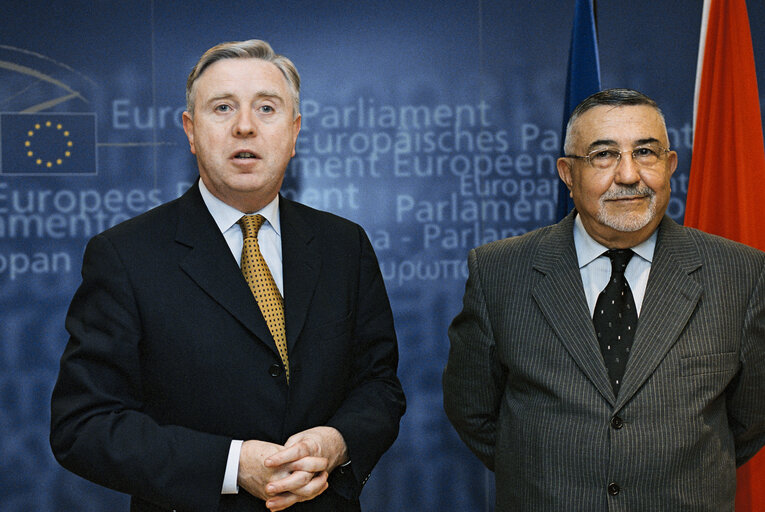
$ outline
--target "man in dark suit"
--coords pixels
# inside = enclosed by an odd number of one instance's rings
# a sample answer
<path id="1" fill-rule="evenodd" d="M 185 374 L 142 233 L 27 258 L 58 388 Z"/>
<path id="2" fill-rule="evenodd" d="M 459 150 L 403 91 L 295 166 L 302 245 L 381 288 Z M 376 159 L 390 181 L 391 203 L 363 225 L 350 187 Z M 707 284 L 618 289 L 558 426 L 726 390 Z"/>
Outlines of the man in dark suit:
<path id="1" fill-rule="evenodd" d="M 255 510 L 360 511 L 358 496 L 374 465 L 395 440 L 406 403 L 396 374 L 397 348 L 391 310 L 374 252 L 361 226 L 279 197 L 278 193 L 300 129 L 299 76 L 293 64 L 261 40 L 219 44 L 205 53 L 189 75 L 183 125 L 199 166 L 200 180 L 181 197 L 94 237 L 86 248 L 80 285 L 65 321 L 70 334 L 52 399 L 51 446 L 61 465 L 94 482 L 132 495 L 131 510 L 236 511 Z M 250 218 L 258 220 L 254 233 L 248 231 Z"/>
<path id="2" fill-rule="evenodd" d="M 445 410 L 464 442 L 496 476 L 497 511 L 734 511 L 735 470 L 765 445 L 765 253 L 676 223 L 664 215 L 670 196 L 670 178 L 677 165 L 676 153 L 671 151 L 663 116 L 654 101 L 635 91 L 619 89 L 595 93 L 576 108 L 567 127 L 564 157 L 558 160 L 558 172 L 572 194 L 576 209 L 559 223 L 471 250 L 463 309 L 450 326 L 451 348 L 443 379 Z"/>

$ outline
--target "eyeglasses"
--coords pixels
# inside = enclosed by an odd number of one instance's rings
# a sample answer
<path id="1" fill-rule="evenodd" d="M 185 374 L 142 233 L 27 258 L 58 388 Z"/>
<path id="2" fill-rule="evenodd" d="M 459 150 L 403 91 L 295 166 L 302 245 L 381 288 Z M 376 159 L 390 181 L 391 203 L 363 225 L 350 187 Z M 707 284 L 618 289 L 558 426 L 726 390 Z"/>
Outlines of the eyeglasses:
<path id="1" fill-rule="evenodd" d="M 591 166 L 597 169 L 604 170 L 609 170 L 615 168 L 619 163 L 623 153 L 630 153 L 633 161 L 638 165 L 642 167 L 651 167 L 656 165 L 664 156 L 670 150 L 659 145 L 653 144 L 639 146 L 631 150 L 619 151 L 619 149 L 610 147 L 595 149 L 584 156 L 574 155 L 564 155 L 568 158 L 583 159 Z"/>

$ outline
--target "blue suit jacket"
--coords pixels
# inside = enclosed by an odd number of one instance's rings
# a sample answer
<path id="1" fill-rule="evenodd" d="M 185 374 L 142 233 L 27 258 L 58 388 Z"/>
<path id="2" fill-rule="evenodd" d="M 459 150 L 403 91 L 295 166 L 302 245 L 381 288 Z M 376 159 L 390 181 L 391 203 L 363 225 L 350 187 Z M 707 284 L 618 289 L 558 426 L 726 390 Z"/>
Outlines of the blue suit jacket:
<path id="1" fill-rule="evenodd" d="M 66 323 L 70 335 L 52 400 L 51 448 L 62 465 L 91 481 L 132 495 L 133 510 L 265 510 L 263 503 L 241 490 L 238 495 L 220 496 L 230 439 L 255 439 L 282 444 L 293 433 L 324 424 L 338 428 L 347 443 L 351 466 L 330 475 L 330 489 L 316 499 L 293 507 L 297 511 L 358 510 L 358 493 L 379 458 L 395 439 L 405 406 L 403 393 L 396 375 L 397 349 L 391 311 L 375 255 L 363 230 L 356 224 L 284 199 L 280 199 L 286 330 L 291 372 L 288 387 L 275 344 L 242 274 L 194 185 L 185 195 L 94 237 L 87 246 L 82 270 L 83 280 L 71 304 Z"/>

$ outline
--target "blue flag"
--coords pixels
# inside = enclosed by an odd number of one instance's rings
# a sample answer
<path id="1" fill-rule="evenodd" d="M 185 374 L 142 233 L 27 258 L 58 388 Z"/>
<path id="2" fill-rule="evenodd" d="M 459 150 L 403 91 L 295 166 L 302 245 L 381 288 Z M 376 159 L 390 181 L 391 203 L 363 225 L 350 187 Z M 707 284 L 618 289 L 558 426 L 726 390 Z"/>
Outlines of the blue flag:
<path id="1" fill-rule="evenodd" d="M 576 0 L 575 13 L 570 47 L 563 121 L 561 135 L 561 156 L 564 155 L 563 145 L 565 140 L 566 125 L 573 110 L 579 103 L 592 94 L 600 91 L 600 70 L 593 0 Z M 573 207 L 573 202 L 569 196 L 569 191 L 561 179 L 559 187 L 557 215 L 558 221 L 566 216 Z"/>
<path id="2" fill-rule="evenodd" d="M 35 113 L 31 114 L 11 113 L 2 113 L 0 117 L 0 175 L 89 175 L 96 174 L 97 167 L 96 152 L 96 114 L 54 113 Z"/>

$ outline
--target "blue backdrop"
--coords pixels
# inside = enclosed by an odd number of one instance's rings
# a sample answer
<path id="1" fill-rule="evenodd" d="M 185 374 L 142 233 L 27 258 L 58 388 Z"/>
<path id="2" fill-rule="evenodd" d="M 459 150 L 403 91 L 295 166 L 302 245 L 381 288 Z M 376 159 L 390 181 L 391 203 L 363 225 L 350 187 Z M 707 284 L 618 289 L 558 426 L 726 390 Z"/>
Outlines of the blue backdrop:
<path id="1" fill-rule="evenodd" d="M 295 62 L 302 76 L 303 131 L 283 189 L 285 195 L 361 222 L 374 242 L 392 302 L 400 344 L 400 374 L 409 402 L 399 438 L 377 467 L 361 498 L 368 512 L 491 511 L 494 479 L 462 445 L 443 414 L 440 378 L 448 351 L 447 326 L 460 307 L 468 249 L 486 241 L 519 234 L 554 221 L 558 177 L 554 165 L 559 146 L 573 1 L 498 2 L 466 1 L 310 2 L 44 1 L 4 2 L 0 28 L 0 384 L 0 511 L 126 511 L 127 497 L 98 487 L 62 470 L 55 462 L 48 447 L 49 398 L 66 338 L 62 320 L 77 284 L 84 245 L 97 232 L 177 196 L 196 178 L 196 167 L 180 125 L 186 75 L 201 53 L 218 41 L 263 38 Z M 682 221 L 691 151 L 693 95 L 702 1 L 600 1 L 597 11 L 603 87 L 631 87 L 653 96 L 663 108 L 681 167 L 674 176 L 670 215 Z M 748 2 L 760 82 L 765 84 L 765 5 Z"/>

